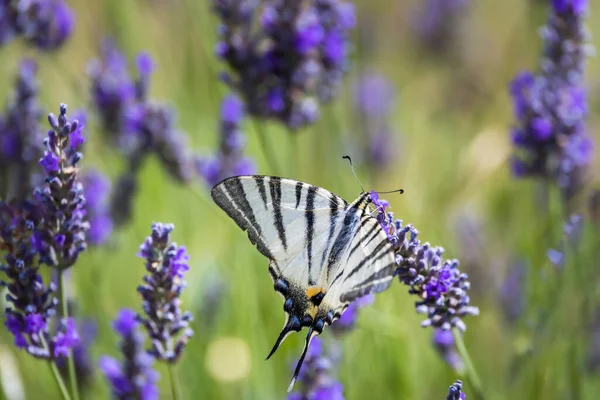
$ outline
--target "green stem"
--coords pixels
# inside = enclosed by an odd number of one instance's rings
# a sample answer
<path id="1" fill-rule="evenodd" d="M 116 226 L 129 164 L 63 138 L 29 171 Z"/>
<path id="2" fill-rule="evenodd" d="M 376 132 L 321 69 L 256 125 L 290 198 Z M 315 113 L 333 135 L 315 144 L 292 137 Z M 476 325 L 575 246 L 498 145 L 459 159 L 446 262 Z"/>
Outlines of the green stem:
<path id="1" fill-rule="evenodd" d="M 69 393 L 65 384 L 55 363 L 53 361 L 49 360 L 48 359 L 48 364 L 50 368 L 55 381 L 61 393 L 64 400 L 71 400 Z"/>
<path id="2" fill-rule="evenodd" d="M 167 364 L 168 371 L 171 389 L 172 397 L 173 400 L 179 400 L 181 397 L 179 391 L 179 385 L 177 381 L 176 376 L 173 371 L 173 365 L 171 364 Z"/>
<path id="3" fill-rule="evenodd" d="M 70 386 L 71 393 L 74 400 L 79 400 L 79 393 L 76 374 L 75 365 L 71 349 L 69 349 L 67 358 L 68 378 Z M 58 271 L 58 295 L 61 305 L 61 316 L 65 322 L 69 316 L 67 299 L 67 295 L 66 291 L 64 287 L 64 272 L 67 270 L 59 268 Z"/>
<path id="4" fill-rule="evenodd" d="M 53 377 L 62 395 L 63 400 L 71 400 L 71 396 L 70 396 L 66 386 L 58 368 L 52 360 L 48 360 L 48 364 L 50 368 Z M 40 339 L 44 348 L 49 351 L 49 348 L 43 335 L 40 335 Z"/>
<path id="5" fill-rule="evenodd" d="M 459 352 L 465 364 L 467 370 L 467 374 L 470 382 L 475 392 L 474 397 L 481 400 L 484 399 L 484 394 L 481 383 L 480 379 L 470 357 L 463 340 L 462 336 L 460 332 L 457 328 L 453 328 L 453 333 L 456 345 Z"/>
<path id="6" fill-rule="evenodd" d="M 273 175 L 274 173 L 276 176 L 279 172 L 279 170 L 275 156 L 267 140 L 263 127 L 263 123 L 253 119 L 253 125 L 259 139 L 260 145 L 266 158 Z"/>

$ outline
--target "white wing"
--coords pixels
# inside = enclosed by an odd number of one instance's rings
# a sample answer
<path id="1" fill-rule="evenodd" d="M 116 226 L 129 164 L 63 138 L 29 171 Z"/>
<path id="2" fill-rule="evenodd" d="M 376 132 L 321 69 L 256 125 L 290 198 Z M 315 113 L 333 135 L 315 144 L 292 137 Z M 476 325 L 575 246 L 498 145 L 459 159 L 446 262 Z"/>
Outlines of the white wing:
<path id="1" fill-rule="evenodd" d="M 214 200 L 243 230 L 247 230 L 249 239 L 257 247 L 260 252 L 271 260 L 271 266 L 278 275 L 282 275 L 296 283 L 305 286 L 315 285 L 321 273 L 324 252 L 339 228 L 339 221 L 348 203 L 338 196 L 324 189 L 302 182 L 277 177 L 261 176 L 239 176 L 226 179 L 214 187 L 211 193 Z"/>

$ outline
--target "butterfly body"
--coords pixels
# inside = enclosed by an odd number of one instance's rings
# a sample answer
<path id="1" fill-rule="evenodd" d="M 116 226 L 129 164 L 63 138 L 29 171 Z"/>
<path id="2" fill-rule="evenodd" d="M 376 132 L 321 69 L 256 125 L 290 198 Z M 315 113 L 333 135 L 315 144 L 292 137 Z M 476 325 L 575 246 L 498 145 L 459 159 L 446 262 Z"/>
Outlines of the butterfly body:
<path id="1" fill-rule="evenodd" d="M 304 350 L 295 372 L 292 386 L 298 372 L 311 339 L 341 316 L 351 301 L 368 293 L 385 290 L 391 282 L 395 265 L 393 247 L 377 220 L 370 215 L 371 196 L 363 192 L 354 202 L 349 203 L 329 191 L 307 183 L 276 177 L 255 175 L 227 178 L 213 188 L 211 194 L 215 202 L 247 233 L 250 240 L 270 261 L 269 270 L 275 289 L 283 298 L 286 321 L 268 358 L 273 354 L 288 335 L 307 326 L 308 332 Z"/>

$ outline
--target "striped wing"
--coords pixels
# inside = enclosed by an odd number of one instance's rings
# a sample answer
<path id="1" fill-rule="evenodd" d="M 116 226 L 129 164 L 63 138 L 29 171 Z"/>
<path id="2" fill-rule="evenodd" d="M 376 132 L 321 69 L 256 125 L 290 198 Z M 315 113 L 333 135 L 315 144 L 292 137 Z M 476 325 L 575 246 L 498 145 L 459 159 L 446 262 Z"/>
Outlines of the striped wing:
<path id="1" fill-rule="evenodd" d="M 248 232 L 248 237 L 261 253 L 271 260 L 271 265 L 277 275 L 282 275 L 300 285 L 312 285 L 319 280 L 321 274 L 323 255 L 327 253 L 327 247 L 339 226 L 340 219 L 347 204 L 342 198 L 324 189 L 306 183 L 277 177 L 261 176 L 239 176 L 226 179 L 213 188 L 211 194 L 214 200 L 237 224 L 240 228 Z"/>
<path id="2" fill-rule="evenodd" d="M 393 246 L 377 219 L 365 214 L 361 219 L 359 230 L 351 242 L 344 260 L 332 274 L 333 278 L 329 284 L 329 289 L 323 301 L 337 314 L 346 307 L 348 303 L 371 292 L 380 292 L 386 290 L 392 282 L 394 272 L 396 267 Z"/>

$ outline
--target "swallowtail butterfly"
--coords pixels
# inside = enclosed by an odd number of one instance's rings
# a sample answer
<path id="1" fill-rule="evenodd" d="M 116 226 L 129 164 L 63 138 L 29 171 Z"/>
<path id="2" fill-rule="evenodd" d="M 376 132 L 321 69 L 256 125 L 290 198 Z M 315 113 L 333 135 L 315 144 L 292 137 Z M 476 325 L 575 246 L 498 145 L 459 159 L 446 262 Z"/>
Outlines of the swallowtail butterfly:
<path id="1" fill-rule="evenodd" d="M 395 267 L 395 259 L 393 247 L 376 218 L 372 217 L 370 209 L 371 195 L 364 192 L 350 204 L 338 196 L 322 188 L 306 183 L 278 177 L 253 175 L 231 177 L 215 185 L 211 193 L 213 199 L 237 224 L 241 229 L 248 232 L 249 239 L 270 262 L 269 272 L 274 283 L 274 288 L 284 299 L 285 323 L 267 359 L 271 357 L 288 335 L 307 326 L 308 332 L 303 350 L 288 390 L 292 389 L 312 338 L 322 332 L 325 326 L 330 325 L 343 314 L 351 301 L 371 292 L 379 292 L 387 289 L 392 280 Z"/>

